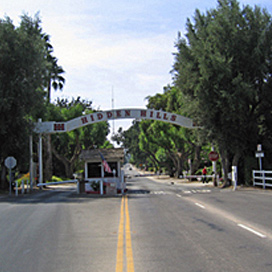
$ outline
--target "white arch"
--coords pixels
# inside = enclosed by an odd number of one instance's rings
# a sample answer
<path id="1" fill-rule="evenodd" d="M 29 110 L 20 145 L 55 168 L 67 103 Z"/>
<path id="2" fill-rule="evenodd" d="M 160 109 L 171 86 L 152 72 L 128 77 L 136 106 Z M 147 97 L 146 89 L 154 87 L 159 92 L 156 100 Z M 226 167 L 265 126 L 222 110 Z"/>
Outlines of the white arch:
<path id="1" fill-rule="evenodd" d="M 43 176 L 42 161 L 42 134 L 49 134 L 67 132 L 85 126 L 100 122 L 113 120 L 118 119 L 127 119 L 150 120 L 154 120 L 161 121 L 177 125 L 188 128 L 197 128 L 193 123 L 192 119 L 173 113 L 171 113 L 159 110 L 149 109 L 118 109 L 106 111 L 96 112 L 86 115 L 81 116 L 66 122 L 57 122 L 53 121 L 49 122 L 43 122 L 39 118 L 39 122 L 35 123 L 34 132 L 39 134 L 39 183 L 42 183 Z M 32 158 L 32 149 L 31 151 L 30 158 Z M 31 170 L 31 176 L 33 176 L 32 169 Z M 31 138 L 31 146 L 32 144 L 32 136 Z"/>
<path id="2" fill-rule="evenodd" d="M 159 110 L 149 109 L 117 109 L 113 110 L 96 112 L 86 115 L 81 116 L 66 122 L 39 122 L 35 124 L 34 132 L 39 133 L 58 133 L 71 131 L 78 128 L 95 123 L 119 119 L 131 119 L 154 120 L 161 121 L 181 126 L 188 128 L 196 128 L 193 123 L 193 120 L 189 118 L 180 115 Z"/>

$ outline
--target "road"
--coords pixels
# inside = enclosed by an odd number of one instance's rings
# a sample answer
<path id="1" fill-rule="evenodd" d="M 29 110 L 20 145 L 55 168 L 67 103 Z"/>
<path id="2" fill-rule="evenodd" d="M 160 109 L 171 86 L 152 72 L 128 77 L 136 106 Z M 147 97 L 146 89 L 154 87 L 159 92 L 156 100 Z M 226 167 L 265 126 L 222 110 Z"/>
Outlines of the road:
<path id="1" fill-rule="evenodd" d="M 0 197 L 0 272 L 29 271 L 82 271 L 112 271 L 163 272 L 238 271 L 272 271 L 272 243 L 271 191 L 241 189 L 234 192 L 227 189 L 221 190 L 208 185 L 197 183 L 186 184 L 178 183 L 171 184 L 170 180 L 160 179 L 153 180 L 149 177 L 133 177 L 128 180 L 128 196 L 106 197 L 96 197 L 88 195 L 77 195 L 75 187 L 71 186 L 44 191 L 27 196 L 13 197 Z M 132 176 L 137 170 L 127 170 Z"/>

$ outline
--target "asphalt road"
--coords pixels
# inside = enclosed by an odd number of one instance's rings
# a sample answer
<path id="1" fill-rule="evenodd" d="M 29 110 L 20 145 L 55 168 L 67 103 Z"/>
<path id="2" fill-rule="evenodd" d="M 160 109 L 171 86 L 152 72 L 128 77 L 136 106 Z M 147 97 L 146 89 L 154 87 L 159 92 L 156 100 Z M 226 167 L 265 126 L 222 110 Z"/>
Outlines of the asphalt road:
<path id="1" fill-rule="evenodd" d="M 126 197 L 96 197 L 88 195 L 78 196 L 73 186 L 44 191 L 27 196 L 0 198 L 0 272 L 35 271 L 74 271 L 113 271 L 164 272 L 237 271 L 272 271 L 272 232 L 271 201 L 272 193 L 269 191 L 241 189 L 234 192 L 228 189 L 220 190 L 209 185 L 176 183 L 172 185 L 168 180 L 160 179 L 155 180 L 145 177 L 131 178 L 127 181 L 129 191 Z M 132 176 L 136 170 L 127 170 Z"/>

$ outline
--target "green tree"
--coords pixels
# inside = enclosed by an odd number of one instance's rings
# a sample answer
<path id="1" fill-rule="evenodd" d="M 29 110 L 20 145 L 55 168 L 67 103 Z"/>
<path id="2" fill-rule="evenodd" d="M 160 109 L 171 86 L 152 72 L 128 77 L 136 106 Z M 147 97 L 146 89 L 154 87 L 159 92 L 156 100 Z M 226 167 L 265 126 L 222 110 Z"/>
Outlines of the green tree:
<path id="1" fill-rule="evenodd" d="M 51 88 L 53 87 L 54 90 L 62 90 L 64 86 L 65 80 L 63 76 L 61 75 L 65 72 L 64 71 L 62 67 L 58 65 L 58 61 L 56 57 L 54 56 L 53 55 L 53 47 L 50 43 L 50 39 L 49 35 L 45 34 L 42 34 L 42 38 L 44 39 L 46 48 L 46 60 L 47 64 L 46 69 L 46 75 L 44 79 L 44 84 L 46 89 L 47 95 L 47 103 L 50 104 L 51 100 Z M 52 177 L 53 172 L 52 165 L 52 153 L 51 136 L 52 135 L 48 134 L 46 136 L 46 140 L 44 141 L 46 154 L 45 158 L 45 162 L 44 173 L 45 180 L 50 180 Z"/>
<path id="2" fill-rule="evenodd" d="M 230 162 L 237 166 L 242 155 L 253 153 L 260 135 L 260 126 L 265 126 L 263 120 L 269 111 L 267 101 L 271 101 L 271 55 L 272 27 L 270 14 L 258 7 L 253 8 L 246 6 L 241 9 L 238 2 L 234 0 L 219 0 L 217 9 L 213 9 L 204 14 L 196 10 L 193 24 L 188 18 L 186 38 L 179 36 L 177 44 L 177 52 L 174 67 L 175 84 L 190 103 L 190 110 L 194 117 L 203 127 L 208 138 L 217 143 L 221 154 L 225 177 L 229 169 Z"/>
<path id="3" fill-rule="evenodd" d="M 78 158 L 82 149 L 88 149 L 104 147 L 108 146 L 107 136 L 109 132 L 109 126 L 107 122 L 101 122 L 84 127 L 65 133 L 61 133 L 52 135 L 52 149 L 54 157 L 58 160 L 53 163 L 54 168 L 54 172 L 66 177 L 72 178 L 78 164 Z M 48 118 L 55 121 L 68 121 L 77 117 L 94 112 L 91 107 L 92 102 L 78 99 L 73 99 L 70 102 L 66 99 L 58 100 L 56 105 L 51 105 L 51 114 Z M 60 166 L 57 161 L 61 162 Z M 65 169 L 62 171 L 59 169 Z"/>
<path id="4" fill-rule="evenodd" d="M 126 153 L 130 155 L 130 162 L 136 165 L 136 166 L 140 166 L 148 163 L 147 155 L 144 151 L 140 150 L 139 143 L 140 126 L 140 122 L 134 120 L 132 125 L 128 130 L 124 131 L 120 128 L 119 127 L 118 133 L 113 136 L 112 139 L 113 141 L 117 142 L 117 144 L 122 146 L 126 151 Z"/>
<path id="5" fill-rule="evenodd" d="M 25 167 L 24 162 L 26 161 L 25 154 L 28 154 L 27 150 L 28 136 L 32 130 L 31 121 L 42 115 L 44 108 L 43 78 L 46 67 L 46 63 L 44 59 L 45 53 L 45 45 L 40 35 L 41 31 L 39 20 L 36 16 L 32 21 L 28 16 L 23 16 L 19 27 L 15 27 L 9 17 L 0 21 L 0 94 L 1 98 L 0 103 L 0 139 L 1 143 L 0 150 L 1 174 L 1 187 L 6 187 L 4 160 L 7 156 L 12 156 L 16 157 L 18 163 L 18 167 L 22 169 Z"/>
<path id="6" fill-rule="evenodd" d="M 193 162 L 192 172 L 197 171 L 200 164 L 201 143 L 197 136 L 197 132 L 162 122 L 146 120 L 147 121 L 135 122 L 129 130 L 125 131 L 119 130 L 117 135 L 112 139 L 119 143 L 121 142 L 131 155 L 131 162 L 137 165 L 144 164 L 151 166 L 157 170 L 165 167 L 171 175 L 179 176 L 184 169 L 188 170 L 187 162 L 189 157 Z M 158 110 L 163 110 L 178 113 L 184 115 L 186 113 L 183 108 L 184 101 L 177 88 L 169 86 L 165 86 L 163 94 L 157 94 L 154 96 L 147 97 L 148 101 L 147 107 Z"/>
<path id="7" fill-rule="evenodd" d="M 49 39 L 47 35 L 45 35 L 44 38 L 46 42 L 47 50 L 47 58 L 46 56 L 47 64 L 47 72 L 45 85 L 47 86 L 47 102 L 50 103 L 51 101 L 51 88 L 53 87 L 54 90 L 62 90 L 64 86 L 65 82 L 65 78 L 61 75 L 65 72 L 64 71 L 62 67 L 58 65 L 58 61 L 57 58 L 52 55 L 53 51 L 52 52 L 52 47 L 49 43 Z"/>
<path id="8" fill-rule="evenodd" d="M 191 172 L 194 173 L 198 170 L 201 162 L 201 155 L 202 147 L 205 143 L 204 138 L 200 136 L 200 130 L 189 130 L 181 127 L 159 122 L 154 122 L 151 127 L 150 133 L 154 135 L 157 145 L 160 150 L 160 154 L 162 154 L 162 148 L 164 149 L 166 160 L 164 163 L 171 173 L 173 168 L 174 170 L 173 175 L 178 176 L 182 173 L 183 170 L 189 170 L 187 163 L 189 158 L 192 162 Z M 174 112 L 186 116 L 192 117 L 184 95 L 174 86 L 165 86 L 163 94 L 159 94 L 148 98 L 148 108 L 161 109 L 170 112 Z"/>

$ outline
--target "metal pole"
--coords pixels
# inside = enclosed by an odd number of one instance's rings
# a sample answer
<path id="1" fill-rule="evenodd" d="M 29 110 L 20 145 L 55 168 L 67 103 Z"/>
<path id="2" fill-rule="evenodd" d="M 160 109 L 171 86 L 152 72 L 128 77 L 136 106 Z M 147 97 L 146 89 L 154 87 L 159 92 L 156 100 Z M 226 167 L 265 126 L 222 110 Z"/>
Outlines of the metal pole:
<path id="1" fill-rule="evenodd" d="M 260 170 L 262 171 L 262 178 L 263 184 L 263 188 L 264 190 L 266 186 L 265 181 L 265 174 L 264 170 Z"/>
<path id="2" fill-rule="evenodd" d="M 42 135 L 40 132 L 39 137 L 39 183 L 42 183 L 43 181 L 43 167 L 42 163 L 43 165 L 42 158 Z M 37 121 L 42 122 L 42 119 L 40 119 Z M 42 189 L 41 185 L 40 188 L 41 189 Z"/>
<path id="3" fill-rule="evenodd" d="M 100 182 L 100 195 L 103 195 L 103 180 L 105 179 L 101 179 Z"/>
<path id="4" fill-rule="evenodd" d="M 121 173 L 121 193 L 123 196 L 124 192 L 124 183 L 125 185 L 124 178 L 124 170 L 122 170 Z"/>
<path id="5" fill-rule="evenodd" d="M 21 186 L 22 190 L 21 192 L 23 195 L 25 191 L 24 184 L 24 180 L 21 181 Z"/>
<path id="6" fill-rule="evenodd" d="M 215 186 L 219 186 L 219 180 L 217 180 L 217 172 L 216 161 L 212 161 L 212 167 L 214 175 L 214 184 Z M 212 144 L 211 150 L 214 151 L 215 151 L 214 145 Z"/>
<path id="7" fill-rule="evenodd" d="M 18 196 L 18 181 L 16 181 L 16 188 L 15 195 Z"/>
<path id="8" fill-rule="evenodd" d="M 33 188 L 33 140 L 32 133 L 29 138 L 29 142 L 30 154 L 30 167 L 29 171 L 30 175 L 29 174 L 30 185 L 30 189 L 32 192 Z"/>
<path id="9" fill-rule="evenodd" d="M 238 180 L 237 166 L 232 166 L 232 175 L 233 189 L 235 191 L 237 187 L 237 178 Z"/>
<path id="10" fill-rule="evenodd" d="M 9 168 L 9 178 L 10 176 L 9 181 L 9 196 L 11 196 L 11 179 L 12 177 L 11 172 L 11 168 Z"/>
<path id="11" fill-rule="evenodd" d="M 101 176 L 102 180 L 100 180 L 100 195 L 103 195 L 103 186 L 104 178 L 105 174 L 103 165 L 101 162 Z"/>
<path id="12" fill-rule="evenodd" d="M 262 172 L 262 159 L 263 158 L 259 157 L 259 163 L 260 169 Z"/>

